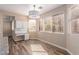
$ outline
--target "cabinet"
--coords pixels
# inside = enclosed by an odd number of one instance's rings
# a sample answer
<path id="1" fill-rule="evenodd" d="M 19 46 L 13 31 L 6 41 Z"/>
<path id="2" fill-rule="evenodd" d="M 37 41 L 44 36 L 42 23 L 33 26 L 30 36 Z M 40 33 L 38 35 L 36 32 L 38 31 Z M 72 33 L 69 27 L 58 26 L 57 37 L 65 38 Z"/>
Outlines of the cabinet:
<path id="1" fill-rule="evenodd" d="M 2 16 L 0 14 L 0 54 L 4 54 L 3 53 L 2 49 L 3 50 L 2 46 L 3 48 L 3 25 Z"/>
<path id="2" fill-rule="evenodd" d="M 9 53 L 9 48 L 8 41 L 8 37 L 3 37 L 3 16 L 0 15 L 0 55 L 5 55 Z"/>
<path id="3" fill-rule="evenodd" d="M 26 40 L 29 39 L 29 35 L 27 31 L 27 22 L 23 21 L 15 21 L 15 19 L 12 23 L 12 27 L 13 31 L 12 29 L 13 34 L 12 32 L 13 36 L 12 34 L 14 41 Z M 14 23 L 14 24 L 13 25 L 13 23 Z"/>

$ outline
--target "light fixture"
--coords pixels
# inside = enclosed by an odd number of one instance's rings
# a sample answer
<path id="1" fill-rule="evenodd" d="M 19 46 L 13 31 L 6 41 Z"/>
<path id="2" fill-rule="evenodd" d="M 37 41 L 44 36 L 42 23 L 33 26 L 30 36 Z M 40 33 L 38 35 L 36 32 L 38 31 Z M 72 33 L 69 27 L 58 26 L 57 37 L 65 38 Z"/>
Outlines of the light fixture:
<path id="1" fill-rule="evenodd" d="M 40 16 L 39 11 L 35 10 L 35 8 L 37 6 L 33 5 L 34 9 L 34 10 L 30 10 L 29 13 L 29 18 L 35 19 L 40 18 Z"/>

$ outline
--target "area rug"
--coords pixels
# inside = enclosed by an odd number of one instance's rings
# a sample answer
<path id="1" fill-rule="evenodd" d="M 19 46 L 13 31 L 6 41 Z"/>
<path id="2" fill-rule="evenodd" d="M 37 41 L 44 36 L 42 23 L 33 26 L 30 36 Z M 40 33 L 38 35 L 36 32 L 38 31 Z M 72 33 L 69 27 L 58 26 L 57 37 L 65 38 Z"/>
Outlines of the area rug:
<path id="1" fill-rule="evenodd" d="M 42 45 L 38 44 L 31 44 L 32 55 L 48 55 L 48 54 L 45 49 L 44 49 Z"/>

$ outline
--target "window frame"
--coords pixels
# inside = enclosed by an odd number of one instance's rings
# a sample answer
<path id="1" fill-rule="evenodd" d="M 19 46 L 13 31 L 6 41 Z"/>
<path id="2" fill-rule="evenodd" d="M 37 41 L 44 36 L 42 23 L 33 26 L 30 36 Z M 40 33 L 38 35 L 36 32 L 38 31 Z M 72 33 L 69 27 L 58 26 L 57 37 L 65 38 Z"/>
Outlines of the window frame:
<path id="1" fill-rule="evenodd" d="M 50 15 L 46 17 L 47 16 L 42 17 L 43 23 L 43 30 L 42 31 L 38 30 L 41 32 L 53 33 L 58 34 L 64 34 L 65 29 L 64 31 L 65 27 L 65 23 L 64 25 L 65 21 L 64 23 L 65 17 L 65 13 L 63 12 L 59 13 L 53 15 Z M 44 22 L 45 18 L 47 18 L 51 17 L 52 22 L 53 22 L 53 17 L 58 15 L 62 15 L 63 14 L 64 15 L 63 24 L 63 32 L 53 32 L 52 29 L 52 25 L 53 23 L 51 23 L 51 31 L 47 31 L 45 30 L 45 26 Z M 40 25 L 39 26 L 40 28 Z"/>
<path id="2" fill-rule="evenodd" d="M 72 13 L 73 15 L 73 12 L 72 12 L 74 8 L 79 7 L 79 5 L 73 5 L 70 9 L 71 16 L 70 25 L 70 34 L 74 34 L 72 35 L 76 34 L 74 35 L 79 35 L 79 33 L 75 32 L 74 33 L 72 27 L 73 29 L 72 25 L 73 27 L 72 22 L 77 20 L 78 18 L 79 20 L 79 15 L 77 15 L 73 17 Z"/>
<path id="3" fill-rule="evenodd" d="M 47 32 L 52 33 L 52 16 L 47 16 L 49 17 L 45 17 L 43 22 L 44 24 L 44 32 Z M 45 28 L 45 18 L 48 22 L 49 19 L 51 21 L 50 26 L 50 31 L 47 31 Z"/>
<path id="4" fill-rule="evenodd" d="M 36 32 L 37 31 L 36 28 L 37 26 L 35 24 L 35 30 L 30 30 L 30 26 L 28 27 L 29 29 L 28 28 L 29 32 Z M 28 22 L 31 20 L 34 20 L 36 24 L 36 20 L 34 19 L 30 19 Z"/>
<path id="5" fill-rule="evenodd" d="M 44 18 L 40 18 L 39 23 L 39 30 L 40 32 L 44 32 Z M 40 30 L 40 26 L 41 28 L 40 24 L 40 20 L 42 20 L 42 30 Z"/>
<path id="6" fill-rule="evenodd" d="M 56 16 L 63 15 L 64 16 L 63 23 L 63 32 L 55 32 L 51 31 L 54 33 L 60 34 L 64 34 L 65 29 L 64 31 L 65 27 L 65 23 L 64 25 L 65 21 L 64 23 L 65 19 L 65 15 L 62 11 L 61 13 L 59 13 L 52 15 L 52 18 L 54 18 Z M 54 19 L 52 19 L 52 20 L 53 20 Z M 53 30 L 53 27 L 52 28 Z"/>

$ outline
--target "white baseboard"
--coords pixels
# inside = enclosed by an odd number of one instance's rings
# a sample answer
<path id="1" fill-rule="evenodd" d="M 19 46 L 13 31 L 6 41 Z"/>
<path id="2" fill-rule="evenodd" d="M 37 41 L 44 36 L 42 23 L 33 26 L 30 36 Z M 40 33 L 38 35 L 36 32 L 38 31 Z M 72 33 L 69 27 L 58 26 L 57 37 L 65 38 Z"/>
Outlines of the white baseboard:
<path id="1" fill-rule="evenodd" d="M 65 48 L 66 51 L 71 55 L 73 55 L 73 53 L 72 53 L 67 49 Z"/>
<path id="2" fill-rule="evenodd" d="M 28 38 L 31 39 L 39 39 L 37 38 Z"/>
<path id="3" fill-rule="evenodd" d="M 37 39 L 41 41 L 49 44 L 57 47 L 66 51 L 71 55 L 73 55 L 69 50 L 56 44 L 43 40 Z"/>

